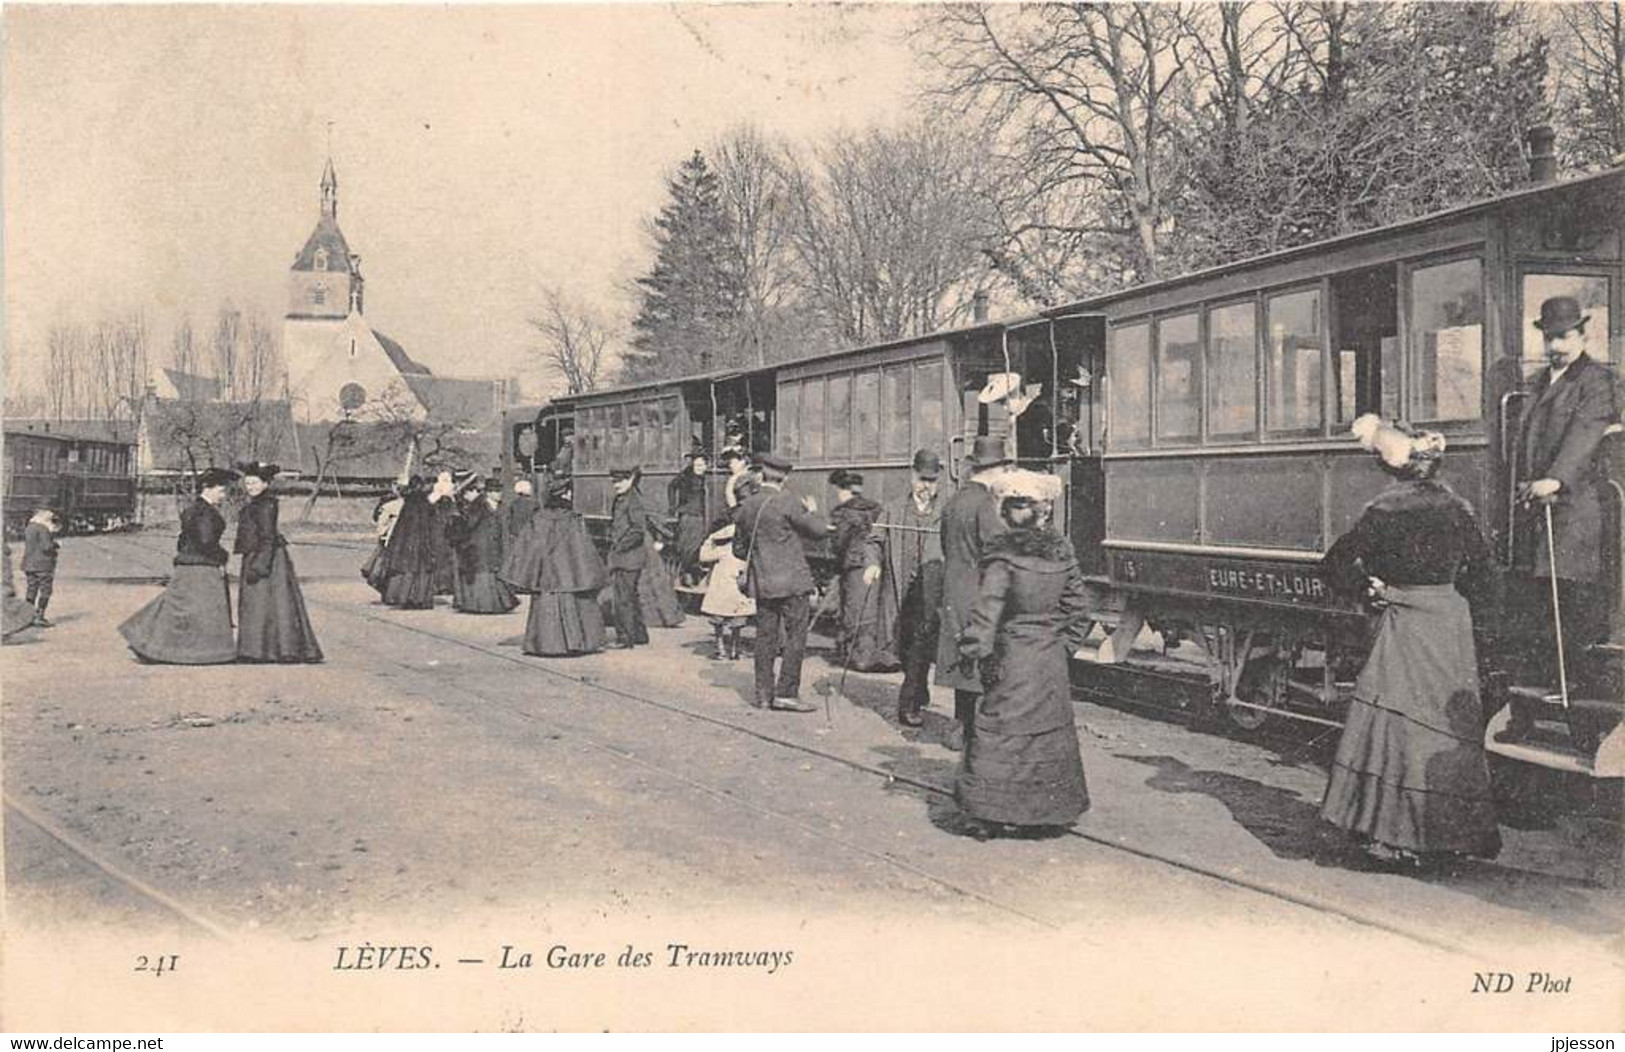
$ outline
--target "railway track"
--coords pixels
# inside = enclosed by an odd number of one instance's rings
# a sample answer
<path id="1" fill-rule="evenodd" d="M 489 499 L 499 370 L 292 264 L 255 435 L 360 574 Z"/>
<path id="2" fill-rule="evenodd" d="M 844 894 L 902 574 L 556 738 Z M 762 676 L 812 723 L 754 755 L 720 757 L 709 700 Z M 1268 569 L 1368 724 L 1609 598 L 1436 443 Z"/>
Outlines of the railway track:
<path id="1" fill-rule="evenodd" d="M 929 796 L 952 798 L 951 786 L 890 771 L 813 744 L 798 741 L 716 715 L 698 712 L 647 694 L 607 684 L 595 678 L 571 673 L 541 659 L 518 655 L 438 631 L 385 618 L 353 605 L 308 597 L 306 603 L 335 614 L 476 653 L 483 658 L 524 668 L 580 690 L 595 692 L 744 737 L 874 778 L 880 784 L 902 784 Z M 567 734 L 597 752 L 677 782 L 728 804 L 753 810 L 817 836 L 838 849 L 864 855 L 1040 928 L 1058 928 L 1054 922 L 979 892 L 918 863 L 888 851 L 876 851 L 848 839 L 836 836 L 795 816 L 740 797 L 669 766 L 657 764 L 597 739 L 590 730 L 478 693 L 404 662 L 390 662 L 394 667 L 432 682 L 437 688 L 467 695 L 486 707 L 499 706 L 507 715 Z M 1316 915 L 1393 936 L 1430 949 L 1464 957 L 1481 958 L 1486 951 L 1463 942 L 1412 929 L 1320 897 L 1194 863 L 1144 845 L 1105 838 L 1075 829 L 1067 831 L 1065 841 L 1084 851 L 1100 851 L 1135 857 L 1235 890 L 1263 897 Z M 370 546 L 329 541 L 293 542 L 294 546 L 330 548 L 358 552 L 370 550 Z M 133 539 L 130 546 L 166 561 L 169 551 Z M 154 566 L 148 574 L 131 575 L 137 581 L 159 576 Z M 92 854 L 81 845 L 78 852 Z"/>

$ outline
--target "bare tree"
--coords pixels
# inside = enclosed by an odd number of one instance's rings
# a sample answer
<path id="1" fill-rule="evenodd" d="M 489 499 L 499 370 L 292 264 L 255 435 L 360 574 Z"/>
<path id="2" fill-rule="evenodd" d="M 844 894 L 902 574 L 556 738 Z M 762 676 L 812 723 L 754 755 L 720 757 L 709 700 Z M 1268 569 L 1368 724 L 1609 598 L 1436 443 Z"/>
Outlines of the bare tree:
<path id="1" fill-rule="evenodd" d="M 87 358 L 87 340 L 83 328 L 75 324 L 61 323 L 52 326 L 47 337 L 47 362 L 45 382 L 45 395 L 52 418 L 59 421 L 80 415 L 87 400 L 83 384 L 89 369 Z"/>
<path id="2" fill-rule="evenodd" d="M 544 290 L 540 310 L 528 320 L 540 339 L 535 351 L 544 369 L 561 377 L 569 394 L 594 390 L 605 372 L 605 358 L 610 336 L 607 325 L 591 308 L 573 300 L 556 287 Z"/>
<path id="3" fill-rule="evenodd" d="M 933 331 L 965 315 L 974 293 L 988 278 L 983 248 L 989 223 L 984 211 L 982 159 L 970 144 L 943 129 L 919 125 L 896 131 L 875 129 L 861 135 L 841 133 L 789 163 L 785 179 L 794 220 L 790 237 L 797 256 L 803 303 L 840 342 L 860 342 L 887 339 Z"/>
<path id="4" fill-rule="evenodd" d="M 224 398 L 235 400 L 239 397 L 239 388 L 242 378 L 240 343 L 242 321 L 240 312 L 228 302 L 221 305 L 217 312 L 210 343 L 210 349 L 214 364 L 214 374 L 220 383 Z"/>
<path id="5" fill-rule="evenodd" d="M 760 365 L 784 355 L 793 333 L 789 317 L 797 283 L 792 243 L 792 207 L 784 169 L 786 148 L 769 140 L 757 127 L 743 126 L 723 134 L 709 150 L 720 187 L 722 203 L 729 217 L 728 234 L 741 296 L 732 326 L 745 360 Z"/>
<path id="6" fill-rule="evenodd" d="M 1625 9 L 1617 2 L 1583 2 L 1556 6 L 1561 29 L 1557 36 L 1560 60 L 1557 64 L 1557 112 L 1569 162 L 1578 167 L 1594 167 L 1616 162 L 1625 151 Z"/>
<path id="7" fill-rule="evenodd" d="M 168 357 L 169 364 L 177 373 L 196 376 L 200 374 L 202 362 L 196 334 L 189 316 L 183 316 L 172 334 Z"/>
<path id="8" fill-rule="evenodd" d="M 1107 259 L 1116 279 L 1152 280 L 1164 270 L 1162 235 L 1170 220 L 1167 186 L 1171 156 L 1169 133 L 1188 83 L 1193 48 L 1188 4 L 1081 4 L 1049 5 L 952 5 L 932 10 L 918 37 L 925 57 L 941 71 L 940 100 L 957 111 L 970 110 L 981 117 L 985 140 L 999 146 L 1010 191 L 1000 211 L 1008 254 L 1075 264 L 1084 258 Z"/>

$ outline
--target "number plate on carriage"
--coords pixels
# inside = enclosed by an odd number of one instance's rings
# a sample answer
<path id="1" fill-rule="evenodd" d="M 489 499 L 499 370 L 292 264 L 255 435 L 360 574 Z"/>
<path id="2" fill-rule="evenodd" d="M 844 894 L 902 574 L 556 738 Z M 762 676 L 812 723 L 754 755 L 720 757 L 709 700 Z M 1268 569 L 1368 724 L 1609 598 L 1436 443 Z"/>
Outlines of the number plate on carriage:
<path id="1" fill-rule="evenodd" d="M 1115 550 L 1110 552 L 1111 578 L 1122 584 L 1141 588 L 1299 604 L 1320 607 L 1334 607 L 1338 605 L 1318 568 L 1274 560 L 1164 552 Z"/>

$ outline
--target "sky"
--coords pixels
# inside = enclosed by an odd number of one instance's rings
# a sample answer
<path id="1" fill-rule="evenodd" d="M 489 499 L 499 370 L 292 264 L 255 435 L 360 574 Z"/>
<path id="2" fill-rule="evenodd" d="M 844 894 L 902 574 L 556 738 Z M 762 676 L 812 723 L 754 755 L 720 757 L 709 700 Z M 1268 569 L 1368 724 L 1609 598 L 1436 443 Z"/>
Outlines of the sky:
<path id="1" fill-rule="evenodd" d="M 523 377 L 529 395 L 542 393 L 526 360 L 535 342 L 525 321 L 547 286 L 627 316 L 626 286 L 653 258 L 643 224 L 664 202 L 664 178 L 689 152 L 742 122 L 797 141 L 906 117 L 919 77 L 904 36 L 915 15 L 908 7 L 807 4 L 788 6 L 618 4 L 599 6 L 346 6 L 6 7 L 0 93 L 7 376 L 18 387 L 38 382 L 50 326 L 136 308 L 145 312 L 158 359 L 183 313 L 204 333 L 223 300 L 279 323 L 286 306 L 288 268 L 317 220 L 320 177 L 329 142 L 339 184 L 339 222 L 366 278 L 366 318 L 437 373 Z"/>

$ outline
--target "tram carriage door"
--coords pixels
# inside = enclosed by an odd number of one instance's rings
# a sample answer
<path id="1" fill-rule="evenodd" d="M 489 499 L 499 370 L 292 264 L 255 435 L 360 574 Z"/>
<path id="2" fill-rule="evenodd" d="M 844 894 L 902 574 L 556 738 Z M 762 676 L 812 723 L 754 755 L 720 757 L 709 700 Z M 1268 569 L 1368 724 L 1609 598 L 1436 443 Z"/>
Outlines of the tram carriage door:
<path id="1" fill-rule="evenodd" d="M 1105 362 L 1105 318 L 1101 315 L 1071 315 L 1054 319 L 1051 329 L 1056 362 L 1055 437 L 1056 455 L 1070 457 L 1067 461 L 1056 460 L 1056 467 L 1067 481 L 1067 516 L 1063 523 L 1085 574 L 1104 573 L 1105 494 L 1100 435 L 1102 385 L 1098 382 Z"/>

